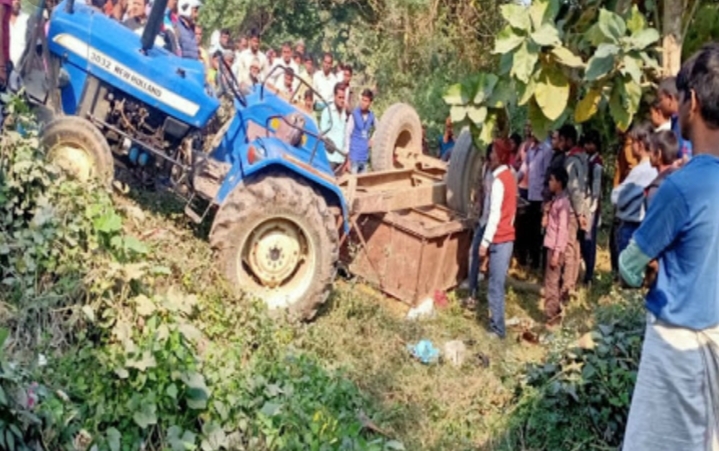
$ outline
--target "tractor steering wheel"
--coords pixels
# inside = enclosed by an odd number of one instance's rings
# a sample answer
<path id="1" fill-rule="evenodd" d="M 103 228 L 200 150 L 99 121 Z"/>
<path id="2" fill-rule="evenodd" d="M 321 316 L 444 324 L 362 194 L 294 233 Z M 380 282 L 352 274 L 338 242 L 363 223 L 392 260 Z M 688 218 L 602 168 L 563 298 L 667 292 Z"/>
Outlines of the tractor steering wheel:
<path id="1" fill-rule="evenodd" d="M 230 67 L 223 57 L 221 50 L 217 50 L 214 55 L 219 57 L 220 61 L 219 70 L 221 79 L 223 78 L 228 81 L 228 86 L 230 90 L 234 96 L 244 108 L 247 106 L 247 101 L 245 96 L 241 89 L 239 88 L 239 84 Z"/>

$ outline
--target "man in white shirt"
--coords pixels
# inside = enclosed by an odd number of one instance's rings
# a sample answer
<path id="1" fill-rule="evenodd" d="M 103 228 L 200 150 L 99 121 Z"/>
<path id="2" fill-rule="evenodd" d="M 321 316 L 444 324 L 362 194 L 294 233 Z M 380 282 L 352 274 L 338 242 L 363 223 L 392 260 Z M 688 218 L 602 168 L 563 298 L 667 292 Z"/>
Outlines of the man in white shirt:
<path id="1" fill-rule="evenodd" d="M 21 4 L 20 0 L 13 0 L 12 3 L 10 19 L 10 58 L 15 67 L 19 67 L 21 57 L 25 49 L 26 45 L 27 24 L 29 16 L 21 10 Z"/>
<path id="2" fill-rule="evenodd" d="M 233 71 L 238 79 L 244 79 L 248 76 L 251 64 L 256 59 L 258 60 L 260 72 L 260 77 L 263 78 L 266 76 L 268 69 L 268 63 L 266 55 L 259 50 L 260 44 L 260 39 L 259 32 L 253 29 L 250 33 L 249 38 L 249 47 L 241 52 L 238 59 L 237 57 L 233 69 Z"/>
<path id="3" fill-rule="evenodd" d="M 320 95 L 323 99 L 316 99 L 316 101 L 323 109 L 325 105 L 322 100 L 323 100 L 331 104 L 334 96 L 334 89 L 338 82 L 338 79 L 332 71 L 333 67 L 333 57 L 331 53 L 325 53 L 322 62 L 322 69 L 314 74 L 313 79 L 313 87 Z M 344 102 L 342 102 L 343 106 L 344 108 Z"/>
<path id="4" fill-rule="evenodd" d="M 270 72 L 272 74 L 269 80 L 274 86 L 279 88 L 282 84 L 285 73 L 286 72 L 275 68 L 280 67 L 286 69 L 292 69 L 293 74 L 299 75 L 299 69 L 292 58 L 293 54 L 292 47 L 290 42 L 285 42 L 282 47 L 280 59 L 276 60 Z"/>

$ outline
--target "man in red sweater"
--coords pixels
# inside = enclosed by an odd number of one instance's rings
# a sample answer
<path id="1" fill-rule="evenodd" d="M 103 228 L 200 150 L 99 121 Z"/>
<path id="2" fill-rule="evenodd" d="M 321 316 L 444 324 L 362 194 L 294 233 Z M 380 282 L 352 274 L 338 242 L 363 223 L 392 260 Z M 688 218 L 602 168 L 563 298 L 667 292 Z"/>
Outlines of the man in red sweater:
<path id="1" fill-rule="evenodd" d="M 506 337 L 505 320 L 505 282 L 512 255 L 515 236 L 515 230 L 514 223 L 517 205 L 517 183 L 515 177 L 508 166 L 511 155 L 511 146 L 509 141 L 505 139 L 498 139 L 493 142 L 492 151 L 490 155 L 490 167 L 493 177 L 490 196 L 490 211 L 480 247 L 479 254 L 481 259 L 489 258 L 488 300 L 491 316 L 489 327 L 490 333 L 502 339 Z"/>

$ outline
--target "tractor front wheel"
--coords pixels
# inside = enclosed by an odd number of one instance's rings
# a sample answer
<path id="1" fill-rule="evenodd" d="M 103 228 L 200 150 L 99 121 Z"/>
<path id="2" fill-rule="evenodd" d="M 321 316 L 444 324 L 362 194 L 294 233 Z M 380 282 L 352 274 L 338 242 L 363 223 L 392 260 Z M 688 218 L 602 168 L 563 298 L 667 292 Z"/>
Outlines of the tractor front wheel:
<path id="1" fill-rule="evenodd" d="M 338 255 L 338 235 L 334 218 L 323 197 L 304 182 L 279 173 L 270 173 L 244 182 L 228 198 L 217 213 L 210 236 L 211 244 L 216 253 L 224 275 L 238 289 L 264 300 L 270 310 L 288 309 L 293 316 L 306 320 L 312 319 L 328 297 L 335 274 Z"/>
<path id="2" fill-rule="evenodd" d="M 110 186 L 114 176 L 114 170 L 113 157 L 109 146 L 105 138 L 99 130 L 88 120 L 77 116 L 63 116 L 52 121 L 45 126 L 41 133 L 41 145 L 47 150 L 47 158 L 69 176 L 81 182 L 87 182 L 93 179 L 97 179 L 106 186 Z"/>

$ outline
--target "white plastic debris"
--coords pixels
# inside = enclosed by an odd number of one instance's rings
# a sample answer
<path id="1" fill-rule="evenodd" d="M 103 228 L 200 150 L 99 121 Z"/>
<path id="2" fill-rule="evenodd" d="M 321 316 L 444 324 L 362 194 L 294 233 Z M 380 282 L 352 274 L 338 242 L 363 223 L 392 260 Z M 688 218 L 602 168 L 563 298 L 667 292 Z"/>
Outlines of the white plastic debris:
<path id="1" fill-rule="evenodd" d="M 420 319 L 424 319 L 433 317 L 435 313 L 434 308 L 434 301 L 432 297 L 428 297 L 423 300 L 415 307 L 409 310 L 407 314 L 407 319 L 412 320 Z"/>
<path id="2" fill-rule="evenodd" d="M 466 346 L 462 341 L 458 340 L 453 340 L 445 343 L 444 348 L 444 355 L 445 359 L 457 367 L 461 366 L 464 362 L 466 355 Z"/>

